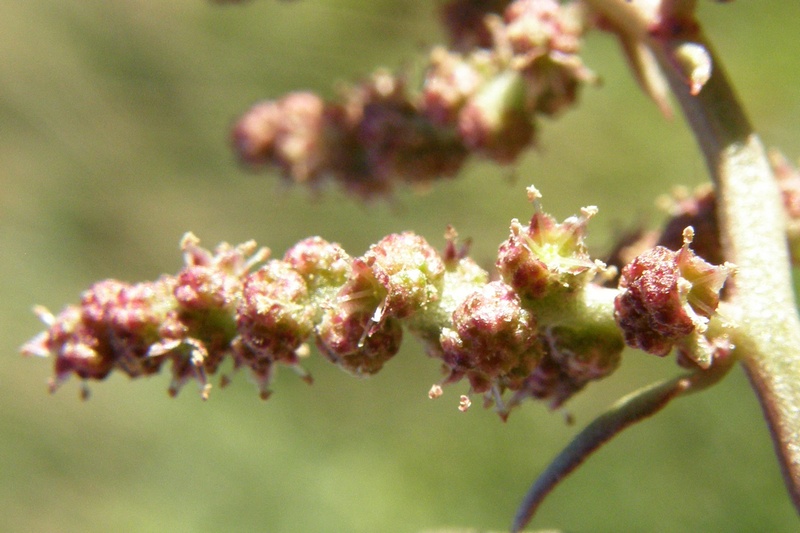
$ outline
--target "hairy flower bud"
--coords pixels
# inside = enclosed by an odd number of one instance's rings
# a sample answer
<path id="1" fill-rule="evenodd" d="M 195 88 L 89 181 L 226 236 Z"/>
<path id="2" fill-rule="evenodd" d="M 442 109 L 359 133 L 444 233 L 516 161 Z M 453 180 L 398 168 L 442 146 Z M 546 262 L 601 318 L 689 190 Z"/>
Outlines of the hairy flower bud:
<path id="1" fill-rule="evenodd" d="M 686 243 L 679 251 L 675 252 L 659 246 L 639 256 L 623 269 L 620 284 L 622 291 L 615 299 L 615 318 L 624 335 L 627 344 L 655 355 L 666 356 L 677 342 L 688 339 L 694 332 L 703 333 L 710 317 L 714 314 L 719 301 L 719 293 L 730 271 L 730 266 L 715 267 L 693 253 Z M 711 360 L 695 361 L 702 366 L 710 366 Z"/>
<path id="2" fill-rule="evenodd" d="M 241 301 L 237 309 L 237 328 L 243 343 L 254 357 L 243 362 L 249 366 L 259 366 L 258 360 L 272 362 L 279 361 L 292 365 L 298 362 L 297 350 L 313 330 L 313 309 L 309 305 L 307 285 L 299 274 L 281 261 L 271 261 L 267 265 L 247 276 L 244 283 Z"/>
<path id="3" fill-rule="evenodd" d="M 402 329 L 398 320 L 390 317 L 378 322 L 373 321 L 373 314 L 367 310 L 338 308 L 326 312 L 318 328 L 317 337 L 317 346 L 322 354 L 342 369 L 353 375 L 361 377 L 377 373 L 389 359 L 398 352 L 402 338 Z"/>
<path id="4" fill-rule="evenodd" d="M 357 258 L 353 260 L 350 277 L 334 297 L 331 304 L 325 311 L 316 331 L 316 343 L 321 353 L 338 366 L 353 375 L 362 376 L 374 374 L 382 368 L 385 362 L 398 352 L 402 336 L 402 329 L 396 319 L 385 312 L 387 291 L 376 278 L 369 261 L 364 258 Z"/>
<path id="5" fill-rule="evenodd" d="M 326 164 L 328 148 L 324 135 L 325 119 L 325 106 L 321 98 L 311 92 L 293 92 L 277 101 L 268 101 L 257 104 L 240 119 L 234 128 L 232 135 L 234 144 L 242 160 L 247 163 L 253 165 L 272 163 L 282 170 L 285 175 L 301 182 L 309 181 L 317 178 L 322 167 Z"/>
<path id="6" fill-rule="evenodd" d="M 283 260 L 287 265 L 304 278 L 310 290 L 318 290 L 333 286 L 337 287 L 342 285 L 346 280 L 351 268 L 351 259 L 341 246 L 335 243 L 330 243 L 319 237 L 312 237 L 303 240 L 293 246 L 284 254 Z"/>
<path id="7" fill-rule="evenodd" d="M 440 341 L 443 360 L 455 376 L 466 375 L 474 392 L 482 393 L 494 387 L 516 389 L 539 361 L 540 353 L 536 337 L 536 319 L 530 312 L 521 307 L 520 298 L 504 282 L 496 281 L 488 284 L 469 295 L 453 313 L 453 329 L 443 329 Z"/>
<path id="8" fill-rule="evenodd" d="M 444 264 L 438 253 L 424 238 L 409 232 L 404 233 L 389 235 L 371 247 L 364 257 L 364 261 L 369 265 L 375 278 L 383 287 L 386 293 L 382 312 L 389 317 L 406 318 L 419 309 L 438 299 L 439 295 L 439 286 L 445 270 Z"/>

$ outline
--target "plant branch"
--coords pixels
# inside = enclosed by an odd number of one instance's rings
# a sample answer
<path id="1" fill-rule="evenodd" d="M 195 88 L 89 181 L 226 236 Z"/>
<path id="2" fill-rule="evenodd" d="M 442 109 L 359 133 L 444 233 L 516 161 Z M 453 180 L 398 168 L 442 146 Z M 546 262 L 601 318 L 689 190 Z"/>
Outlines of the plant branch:
<path id="1" fill-rule="evenodd" d="M 735 340 L 737 354 L 745 368 L 757 393 L 769 425 L 787 487 L 796 507 L 800 508 L 800 353 L 800 329 L 792 287 L 783 213 L 779 190 L 761 142 L 754 132 L 725 75 L 720 62 L 698 31 L 693 41 L 702 45 L 709 53 L 714 71 L 709 81 L 696 96 L 690 94 L 689 86 L 671 66 L 670 53 L 674 43 L 656 40 L 656 55 L 701 147 L 717 189 L 722 243 L 726 258 L 738 266 L 731 302 L 740 308 L 740 333 Z"/>
<path id="2" fill-rule="evenodd" d="M 524 528 L 546 496 L 551 492 L 560 481 L 582 464 L 587 458 L 609 440 L 628 427 L 653 415 L 665 407 L 671 401 L 680 396 L 701 390 L 719 381 L 730 370 L 733 359 L 726 359 L 708 370 L 681 376 L 649 385 L 622 398 L 607 411 L 590 423 L 548 466 L 530 488 L 518 510 L 511 528 L 511 532 L 518 532 Z"/>
<path id="3" fill-rule="evenodd" d="M 619 0 L 587 0 L 595 9 L 608 19 L 621 36 L 641 35 L 655 56 L 692 129 L 705 158 L 717 191 L 722 244 L 726 258 L 738 267 L 730 302 L 739 309 L 740 320 L 734 340 L 736 346 L 735 355 L 742 361 L 760 401 L 772 435 L 787 487 L 796 507 L 800 509 L 800 349 L 800 325 L 793 296 L 782 206 L 778 188 L 761 142 L 755 133 L 724 72 L 722 64 L 691 15 L 681 11 L 679 19 L 661 19 L 642 32 L 646 17 L 635 18 L 629 15 L 642 3 Z M 699 86 L 693 86 L 685 62 L 681 62 L 680 52 L 688 46 L 700 51 L 711 69 L 710 78 Z"/>

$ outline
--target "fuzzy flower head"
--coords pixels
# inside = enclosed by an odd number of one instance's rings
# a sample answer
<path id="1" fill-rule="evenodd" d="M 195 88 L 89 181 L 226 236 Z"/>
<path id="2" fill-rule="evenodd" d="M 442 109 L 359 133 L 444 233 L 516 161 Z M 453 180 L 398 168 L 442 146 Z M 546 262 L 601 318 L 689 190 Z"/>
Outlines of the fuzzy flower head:
<path id="1" fill-rule="evenodd" d="M 364 257 L 365 262 L 370 266 L 375 279 L 385 290 L 383 313 L 400 318 L 408 317 L 417 310 L 438 299 L 445 266 L 437 251 L 423 238 L 410 232 L 389 235 L 371 247 Z"/>

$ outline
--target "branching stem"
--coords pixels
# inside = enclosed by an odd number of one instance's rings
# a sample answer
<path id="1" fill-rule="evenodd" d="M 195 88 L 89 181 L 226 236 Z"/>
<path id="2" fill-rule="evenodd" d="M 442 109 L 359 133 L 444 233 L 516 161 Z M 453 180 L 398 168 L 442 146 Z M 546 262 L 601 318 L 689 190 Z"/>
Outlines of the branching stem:
<path id="1" fill-rule="evenodd" d="M 609 440 L 626 428 L 658 412 L 674 399 L 683 395 L 701 390 L 719 381 L 730 370 L 733 359 L 721 361 L 708 371 L 700 371 L 653 384 L 624 397 L 579 433 L 573 440 L 548 466 L 530 488 L 518 510 L 511 531 L 516 532 L 521 531 L 529 521 L 543 500 L 561 480 L 578 467 L 593 453 Z"/>
<path id="2" fill-rule="evenodd" d="M 725 74 L 721 63 L 695 20 L 690 17 L 680 20 L 648 21 L 645 15 L 638 17 L 631 15 L 649 2 L 628 2 L 624 0 L 586 0 L 589 4 L 615 24 L 619 30 L 633 36 L 644 36 L 645 43 L 655 56 L 690 125 L 704 156 L 717 192 L 722 242 L 726 259 L 736 264 L 738 271 L 730 302 L 742 318 L 737 328 L 735 356 L 743 363 L 761 403 L 771 432 L 788 490 L 796 507 L 800 510 L 800 330 L 791 281 L 782 205 L 778 188 L 761 142 L 755 133 Z M 707 51 L 712 67 L 711 77 L 698 93 L 692 94 L 691 88 L 673 55 L 676 47 L 688 42 L 702 46 Z"/>
<path id="3" fill-rule="evenodd" d="M 668 55 L 671 43 L 667 40 L 655 40 L 653 49 L 701 147 L 716 187 L 722 242 L 726 258 L 738 266 L 731 301 L 741 317 L 735 342 L 735 354 L 743 364 L 764 410 L 789 494 L 800 511 L 800 351 L 800 329 L 791 281 L 783 209 L 777 184 L 768 162 L 763 145 L 753 130 L 726 77 L 719 60 L 698 31 L 691 39 L 710 52 L 713 68 L 712 77 L 697 96 L 690 95 L 688 86 L 671 65 Z"/>
<path id="4" fill-rule="evenodd" d="M 693 16 L 694 1 L 667 1 L 657 2 L 615 0 L 586 0 L 618 34 L 623 45 L 630 50 L 632 42 L 645 47 L 654 58 L 685 115 L 704 156 L 716 189 L 722 242 L 725 258 L 739 267 L 730 294 L 729 306 L 737 318 L 733 356 L 707 373 L 700 372 L 658 383 L 624 398 L 580 433 L 549 466 L 531 488 L 517 514 L 512 530 L 517 532 L 525 526 L 545 496 L 567 475 L 603 444 L 627 427 L 656 413 L 676 397 L 707 387 L 726 374 L 733 360 L 741 361 L 760 400 L 772 437 L 788 491 L 796 507 L 800 511 L 800 329 L 791 280 L 782 203 L 778 187 L 761 142 L 754 131 L 725 74 L 722 66 Z"/>

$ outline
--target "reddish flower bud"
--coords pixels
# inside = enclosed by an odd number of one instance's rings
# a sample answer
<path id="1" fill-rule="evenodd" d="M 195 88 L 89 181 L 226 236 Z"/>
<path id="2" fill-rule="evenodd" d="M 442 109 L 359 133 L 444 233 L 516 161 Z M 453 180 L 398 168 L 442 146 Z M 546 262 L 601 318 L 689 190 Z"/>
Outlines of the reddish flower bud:
<path id="1" fill-rule="evenodd" d="M 510 409 L 518 405 L 527 398 L 532 398 L 540 400 L 549 400 L 549 408 L 558 409 L 566 401 L 585 386 L 586 381 L 579 381 L 569 376 L 561 364 L 551 356 L 545 342 L 544 347 L 544 355 L 540 362 L 526 378 L 521 386 L 512 397 L 508 405 Z"/>
<path id="2" fill-rule="evenodd" d="M 549 354 L 553 360 L 559 364 L 563 372 L 567 376 L 575 383 L 585 383 L 589 381 L 601 379 L 613 373 L 619 365 L 622 352 L 625 346 L 618 334 L 610 334 L 606 331 L 599 331 L 590 329 L 578 330 L 567 327 L 556 327 L 548 329 L 545 339 L 550 348 Z"/>
<path id="3" fill-rule="evenodd" d="M 423 112 L 435 124 L 439 126 L 451 126 L 455 124 L 460 110 L 469 97 L 474 95 L 484 81 L 483 76 L 465 59 L 461 55 L 449 52 L 442 48 L 436 48 L 431 54 L 431 64 L 426 74 L 421 98 Z"/>
<path id="4" fill-rule="evenodd" d="M 316 290 L 322 287 L 330 286 L 335 287 L 341 286 L 346 280 L 351 268 L 351 259 L 341 246 L 335 243 L 330 243 L 319 237 L 312 237 L 303 240 L 296 244 L 285 253 L 283 261 L 304 278 L 310 290 Z"/>
<path id="5" fill-rule="evenodd" d="M 322 354 L 335 364 L 347 372 L 356 376 L 365 376 L 377 373 L 389 359 L 395 355 L 399 349 L 402 338 L 402 328 L 397 320 L 391 317 L 378 322 L 373 321 L 373 313 L 363 309 L 348 310 L 341 308 L 328 310 L 325 314 L 317 331 L 317 346 Z"/>
<path id="6" fill-rule="evenodd" d="M 274 164 L 282 170 L 285 176 L 300 182 L 310 181 L 317 177 L 327 158 L 328 148 L 324 134 L 325 120 L 325 106 L 321 98 L 311 92 L 295 92 L 287 95 L 277 101 L 267 101 L 255 105 L 238 121 L 232 132 L 233 144 L 241 159 L 250 165 Z"/>
<path id="7" fill-rule="evenodd" d="M 217 309 L 231 307 L 241 292 L 241 280 L 236 276 L 232 276 L 214 267 L 198 266 L 188 266 L 178 274 L 174 291 L 175 298 L 182 307 L 188 310 Z"/>
<path id="8" fill-rule="evenodd" d="M 719 292 L 730 271 L 730 266 L 715 267 L 694 254 L 688 247 L 689 238 L 684 246 L 677 252 L 658 246 L 638 257 L 623 269 L 620 281 L 621 293 L 615 298 L 615 318 L 625 337 L 626 344 L 663 357 L 669 353 L 676 342 L 686 339 L 693 333 L 704 333 L 709 318 L 714 314 L 719 301 Z M 706 366 L 712 362 L 707 360 L 700 366 Z"/>
<path id="9" fill-rule="evenodd" d="M 580 47 L 580 37 L 583 31 L 583 18 L 574 5 L 563 7 L 555 0 L 516 0 L 508 6 L 503 15 L 506 26 L 505 34 L 515 54 L 519 56 L 528 54 L 538 56 L 553 50 L 563 53 L 577 53 Z"/>
<path id="10" fill-rule="evenodd" d="M 245 345 L 252 350 L 257 357 L 273 361 L 281 361 L 293 364 L 297 362 L 296 351 L 313 330 L 313 309 L 309 306 L 307 287 L 302 277 L 283 262 L 274 260 L 246 277 L 241 301 L 237 309 L 237 329 Z"/>
<path id="11" fill-rule="evenodd" d="M 455 374 L 465 374 L 470 381 L 474 392 L 487 392 L 494 384 L 506 388 L 517 388 L 534 367 L 541 355 L 536 336 L 536 320 L 530 312 L 521 307 L 520 300 L 513 290 L 504 283 L 497 281 L 488 284 L 470 294 L 453 313 L 453 328 L 443 330 L 440 341 L 443 361 Z"/>

